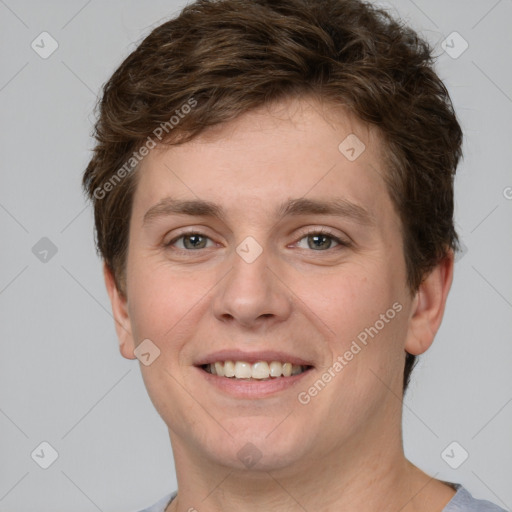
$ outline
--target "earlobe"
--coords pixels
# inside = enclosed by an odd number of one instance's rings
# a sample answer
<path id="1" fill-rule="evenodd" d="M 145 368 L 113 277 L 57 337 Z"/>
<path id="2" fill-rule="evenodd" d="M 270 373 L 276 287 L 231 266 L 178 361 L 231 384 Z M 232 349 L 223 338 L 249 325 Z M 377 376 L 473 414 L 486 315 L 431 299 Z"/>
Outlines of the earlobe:
<path id="1" fill-rule="evenodd" d="M 420 286 L 413 301 L 408 335 L 405 346 L 405 350 L 410 354 L 417 355 L 424 353 L 432 344 L 435 336 L 440 326 L 443 316 L 449 291 L 452 283 L 453 275 L 453 264 L 454 260 L 452 251 L 429 273 Z"/>
<path id="2" fill-rule="evenodd" d="M 104 279 L 108 294 L 110 298 L 117 336 L 118 336 L 120 352 L 126 359 L 135 359 L 134 350 L 135 346 L 132 334 L 131 325 L 127 307 L 127 299 L 119 292 L 112 271 L 104 261 L 103 267 Z"/>

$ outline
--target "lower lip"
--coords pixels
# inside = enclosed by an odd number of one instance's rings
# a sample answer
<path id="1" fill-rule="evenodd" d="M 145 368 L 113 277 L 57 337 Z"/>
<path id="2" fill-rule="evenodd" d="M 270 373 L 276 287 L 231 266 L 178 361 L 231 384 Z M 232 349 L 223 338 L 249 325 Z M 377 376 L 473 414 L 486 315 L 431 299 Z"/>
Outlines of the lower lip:
<path id="1" fill-rule="evenodd" d="M 301 382 L 303 378 L 311 372 L 311 368 L 299 374 L 288 377 L 280 377 L 267 380 L 259 380 L 255 379 L 247 380 L 233 378 L 221 377 L 210 373 L 198 367 L 196 368 L 206 381 L 225 393 L 238 398 L 263 398 L 288 389 L 296 385 Z"/>

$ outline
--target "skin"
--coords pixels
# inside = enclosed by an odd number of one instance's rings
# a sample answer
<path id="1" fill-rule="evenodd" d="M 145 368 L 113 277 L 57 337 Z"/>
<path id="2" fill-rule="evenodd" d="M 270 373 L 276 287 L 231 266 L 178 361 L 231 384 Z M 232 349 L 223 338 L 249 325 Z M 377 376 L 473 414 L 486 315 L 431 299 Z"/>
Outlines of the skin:
<path id="1" fill-rule="evenodd" d="M 150 398 L 169 428 L 180 492 L 167 511 L 303 511 L 441 511 L 456 491 L 416 468 L 404 458 L 401 429 L 401 397 L 405 351 L 419 355 L 429 348 L 440 325 L 453 274 L 453 258 L 450 253 L 428 276 L 415 294 L 408 289 L 399 219 L 383 181 L 383 150 L 377 129 L 368 127 L 343 110 L 304 96 L 255 110 L 208 131 L 182 146 L 154 148 L 141 164 L 131 216 L 125 294 L 116 289 L 112 275 L 105 265 L 105 282 L 111 299 L 122 356 L 134 360 L 134 349 L 146 338 L 160 349 L 160 356 L 141 370 Z M 314 366 L 296 385 L 263 398 L 238 398 L 216 388 L 194 365 L 199 358 L 222 348 L 249 351 L 278 350 L 304 358 Z M 314 214 L 277 217 L 273 210 L 290 198 L 328 200 L 337 197 L 356 204 L 368 211 L 368 223 L 352 217 Z M 296 399 L 299 392 L 307 391 L 348 349 L 359 333 L 371 326 L 397 302 L 403 307 L 305 406 Z M 213 201 L 224 209 L 224 218 L 172 214 L 142 222 L 146 212 L 166 196 L 182 199 Z M 367 147 L 353 163 L 338 150 L 338 144 L 353 132 Z M 250 235 L 263 251 L 252 264 L 239 257 L 236 247 Z M 236 454 L 250 441 L 261 457 L 254 466 L 246 467 Z M 191 249 L 190 238 L 173 241 L 187 229 L 205 236 L 203 248 Z M 311 240 L 321 227 L 350 245 L 337 245 L 333 239 L 320 240 L 320 250 Z"/>

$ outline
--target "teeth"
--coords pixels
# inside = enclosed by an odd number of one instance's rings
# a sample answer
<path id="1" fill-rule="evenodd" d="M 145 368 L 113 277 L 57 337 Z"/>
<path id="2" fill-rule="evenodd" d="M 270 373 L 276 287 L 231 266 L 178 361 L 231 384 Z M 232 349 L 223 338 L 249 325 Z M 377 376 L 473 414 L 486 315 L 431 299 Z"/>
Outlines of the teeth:
<path id="1" fill-rule="evenodd" d="M 298 374 L 302 372 L 302 367 L 300 366 L 292 365 L 292 370 L 291 375 L 294 375 Z"/>
<path id="2" fill-rule="evenodd" d="M 282 373 L 282 364 L 279 362 L 274 361 L 270 363 L 270 376 L 273 377 L 280 377 Z"/>
<path id="3" fill-rule="evenodd" d="M 217 361 L 214 365 L 210 365 L 211 368 L 215 370 L 215 373 L 213 370 L 212 373 L 213 373 L 220 376 L 224 376 L 224 366 L 222 363 L 218 362 Z"/>
<path id="4" fill-rule="evenodd" d="M 270 372 L 269 366 L 267 362 L 258 362 L 252 365 L 251 373 L 251 377 L 255 379 L 262 379 L 269 378 Z"/>
<path id="5" fill-rule="evenodd" d="M 231 361 L 228 361 L 224 362 L 224 376 L 227 377 L 235 377 L 235 366 L 233 362 Z"/>
<path id="6" fill-rule="evenodd" d="M 241 378 L 251 378 L 252 376 L 252 369 L 250 364 L 245 362 L 236 362 L 235 365 L 235 377 L 240 379 Z"/>
<path id="7" fill-rule="evenodd" d="M 242 379 L 253 379 L 262 380 L 272 378 L 277 378 L 282 376 L 287 377 L 299 374 L 306 370 L 306 366 L 294 365 L 288 362 L 282 363 L 277 361 L 273 361 L 269 363 L 264 361 L 259 361 L 253 364 L 243 361 L 228 361 L 222 362 L 220 361 L 213 364 L 209 364 L 204 368 L 211 374 L 223 377 Z"/>

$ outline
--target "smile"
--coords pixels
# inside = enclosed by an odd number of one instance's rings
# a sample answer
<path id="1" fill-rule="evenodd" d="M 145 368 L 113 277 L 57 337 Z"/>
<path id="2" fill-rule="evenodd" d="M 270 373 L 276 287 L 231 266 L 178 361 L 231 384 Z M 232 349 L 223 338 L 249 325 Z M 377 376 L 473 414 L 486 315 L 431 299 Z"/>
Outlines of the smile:
<path id="1" fill-rule="evenodd" d="M 296 365 L 289 362 L 271 361 L 258 361 L 252 364 L 245 361 L 218 361 L 214 363 L 205 364 L 200 367 L 210 374 L 233 379 L 266 380 L 289 377 L 303 373 L 311 367 L 304 365 Z"/>

